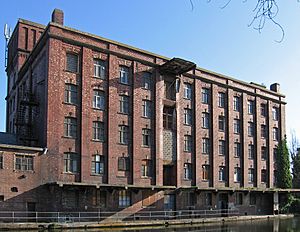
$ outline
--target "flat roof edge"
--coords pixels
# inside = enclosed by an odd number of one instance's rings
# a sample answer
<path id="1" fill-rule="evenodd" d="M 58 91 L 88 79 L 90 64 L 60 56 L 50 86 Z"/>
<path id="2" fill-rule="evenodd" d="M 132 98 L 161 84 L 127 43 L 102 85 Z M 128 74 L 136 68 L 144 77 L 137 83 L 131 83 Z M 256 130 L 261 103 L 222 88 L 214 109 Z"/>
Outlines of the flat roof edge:
<path id="1" fill-rule="evenodd" d="M 0 144 L 0 148 L 11 149 L 24 150 L 39 151 L 44 151 L 44 148 L 34 147 L 25 146 L 17 145 L 4 144 Z"/>

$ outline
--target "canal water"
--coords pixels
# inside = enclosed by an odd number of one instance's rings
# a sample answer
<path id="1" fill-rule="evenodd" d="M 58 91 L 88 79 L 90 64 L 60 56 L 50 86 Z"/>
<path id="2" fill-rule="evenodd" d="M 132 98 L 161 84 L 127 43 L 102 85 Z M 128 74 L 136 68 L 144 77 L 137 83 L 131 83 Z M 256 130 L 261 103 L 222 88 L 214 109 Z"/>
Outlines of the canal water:
<path id="1" fill-rule="evenodd" d="M 300 232 L 300 217 L 294 217 L 296 218 L 283 219 L 279 219 L 259 220 L 239 222 L 227 223 L 215 225 L 209 225 L 209 224 L 198 226 L 190 226 L 166 228 L 158 228 L 138 230 L 133 230 L 129 229 L 123 230 L 106 230 L 104 231 L 119 232 L 131 231 L 134 232 L 183 232 L 187 231 L 200 232 Z M 99 231 L 101 230 L 84 230 L 86 231 Z M 72 230 L 75 232 L 80 232 L 77 230 Z"/>

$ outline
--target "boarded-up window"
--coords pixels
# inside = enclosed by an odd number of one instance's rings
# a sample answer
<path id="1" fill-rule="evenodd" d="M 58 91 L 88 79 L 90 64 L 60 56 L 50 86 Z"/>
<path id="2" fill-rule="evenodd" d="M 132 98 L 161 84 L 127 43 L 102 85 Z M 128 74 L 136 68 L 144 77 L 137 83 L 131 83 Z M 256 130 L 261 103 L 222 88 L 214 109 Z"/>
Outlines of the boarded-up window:
<path id="1" fill-rule="evenodd" d="M 73 208 L 78 207 L 78 198 L 79 196 L 78 191 L 74 190 L 63 190 L 62 199 L 62 206 L 66 208 Z"/>
<path id="2" fill-rule="evenodd" d="M 68 53 L 67 52 L 66 59 L 66 70 L 72 72 L 77 73 L 78 71 L 78 56 L 76 54 Z"/>
<path id="3" fill-rule="evenodd" d="M 142 206 L 144 207 L 148 207 L 150 206 L 155 207 L 156 203 L 156 196 L 155 194 L 156 192 L 150 190 L 146 190 L 142 192 Z"/>
<path id="4" fill-rule="evenodd" d="M 106 206 L 106 191 L 100 191 L 99 189 L 95 189 L 93 192 L 93 196 L 92 201 L 93 205 L 101 208 L 105 208 Z"/>
<path id="5" fill-rule="evenodd" d="M 118 160 L 118 170 L 121 171 L 128 171 L 129 169 L 129 164 L 130 166 L 129 161 L 129 157 L 119 157 Z"/>

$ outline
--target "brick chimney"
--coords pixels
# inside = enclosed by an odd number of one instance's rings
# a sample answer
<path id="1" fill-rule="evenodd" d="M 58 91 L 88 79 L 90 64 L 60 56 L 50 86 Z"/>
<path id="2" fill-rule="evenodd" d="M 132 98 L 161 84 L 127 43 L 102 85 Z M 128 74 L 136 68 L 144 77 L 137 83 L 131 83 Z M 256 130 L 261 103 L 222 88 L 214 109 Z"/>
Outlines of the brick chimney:
<path id="1" fill-rule="evenodd" d="M 54 9 L 53 13 L 52 14 L 52 22 L 62 25 L 64 24 L 64 12 L 62 10 L 58 9 Z"/>

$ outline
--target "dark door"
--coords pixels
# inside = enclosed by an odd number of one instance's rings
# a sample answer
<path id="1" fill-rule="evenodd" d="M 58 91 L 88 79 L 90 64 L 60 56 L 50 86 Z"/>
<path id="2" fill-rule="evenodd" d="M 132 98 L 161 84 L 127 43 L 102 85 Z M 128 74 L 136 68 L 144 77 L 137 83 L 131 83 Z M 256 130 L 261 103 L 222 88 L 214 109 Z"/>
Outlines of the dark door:
<path id="1" fill-rule="evenodd" d="M 228 194 L 224 193 L 220 193 L 222 194 L 219 194 L 219 202 L 218 200 L 219 209 L 221 209 L 221 213 L 223 217 L 226 216 L 228 216 Z"/>
<path id="2" fill-rule="evenodd" d="M 174 165 L 164 165 L 163 168 L 163 185 L 166 186 L 175 186 L 176 184 L 176 170 Z"/>
<path id="3" fill-rule="evenodd" d="M 175 211 L 176 209 L 176 199 L 174 194 L 168 194 L 164 195 L 164 210 L 169 211 Z"/>

